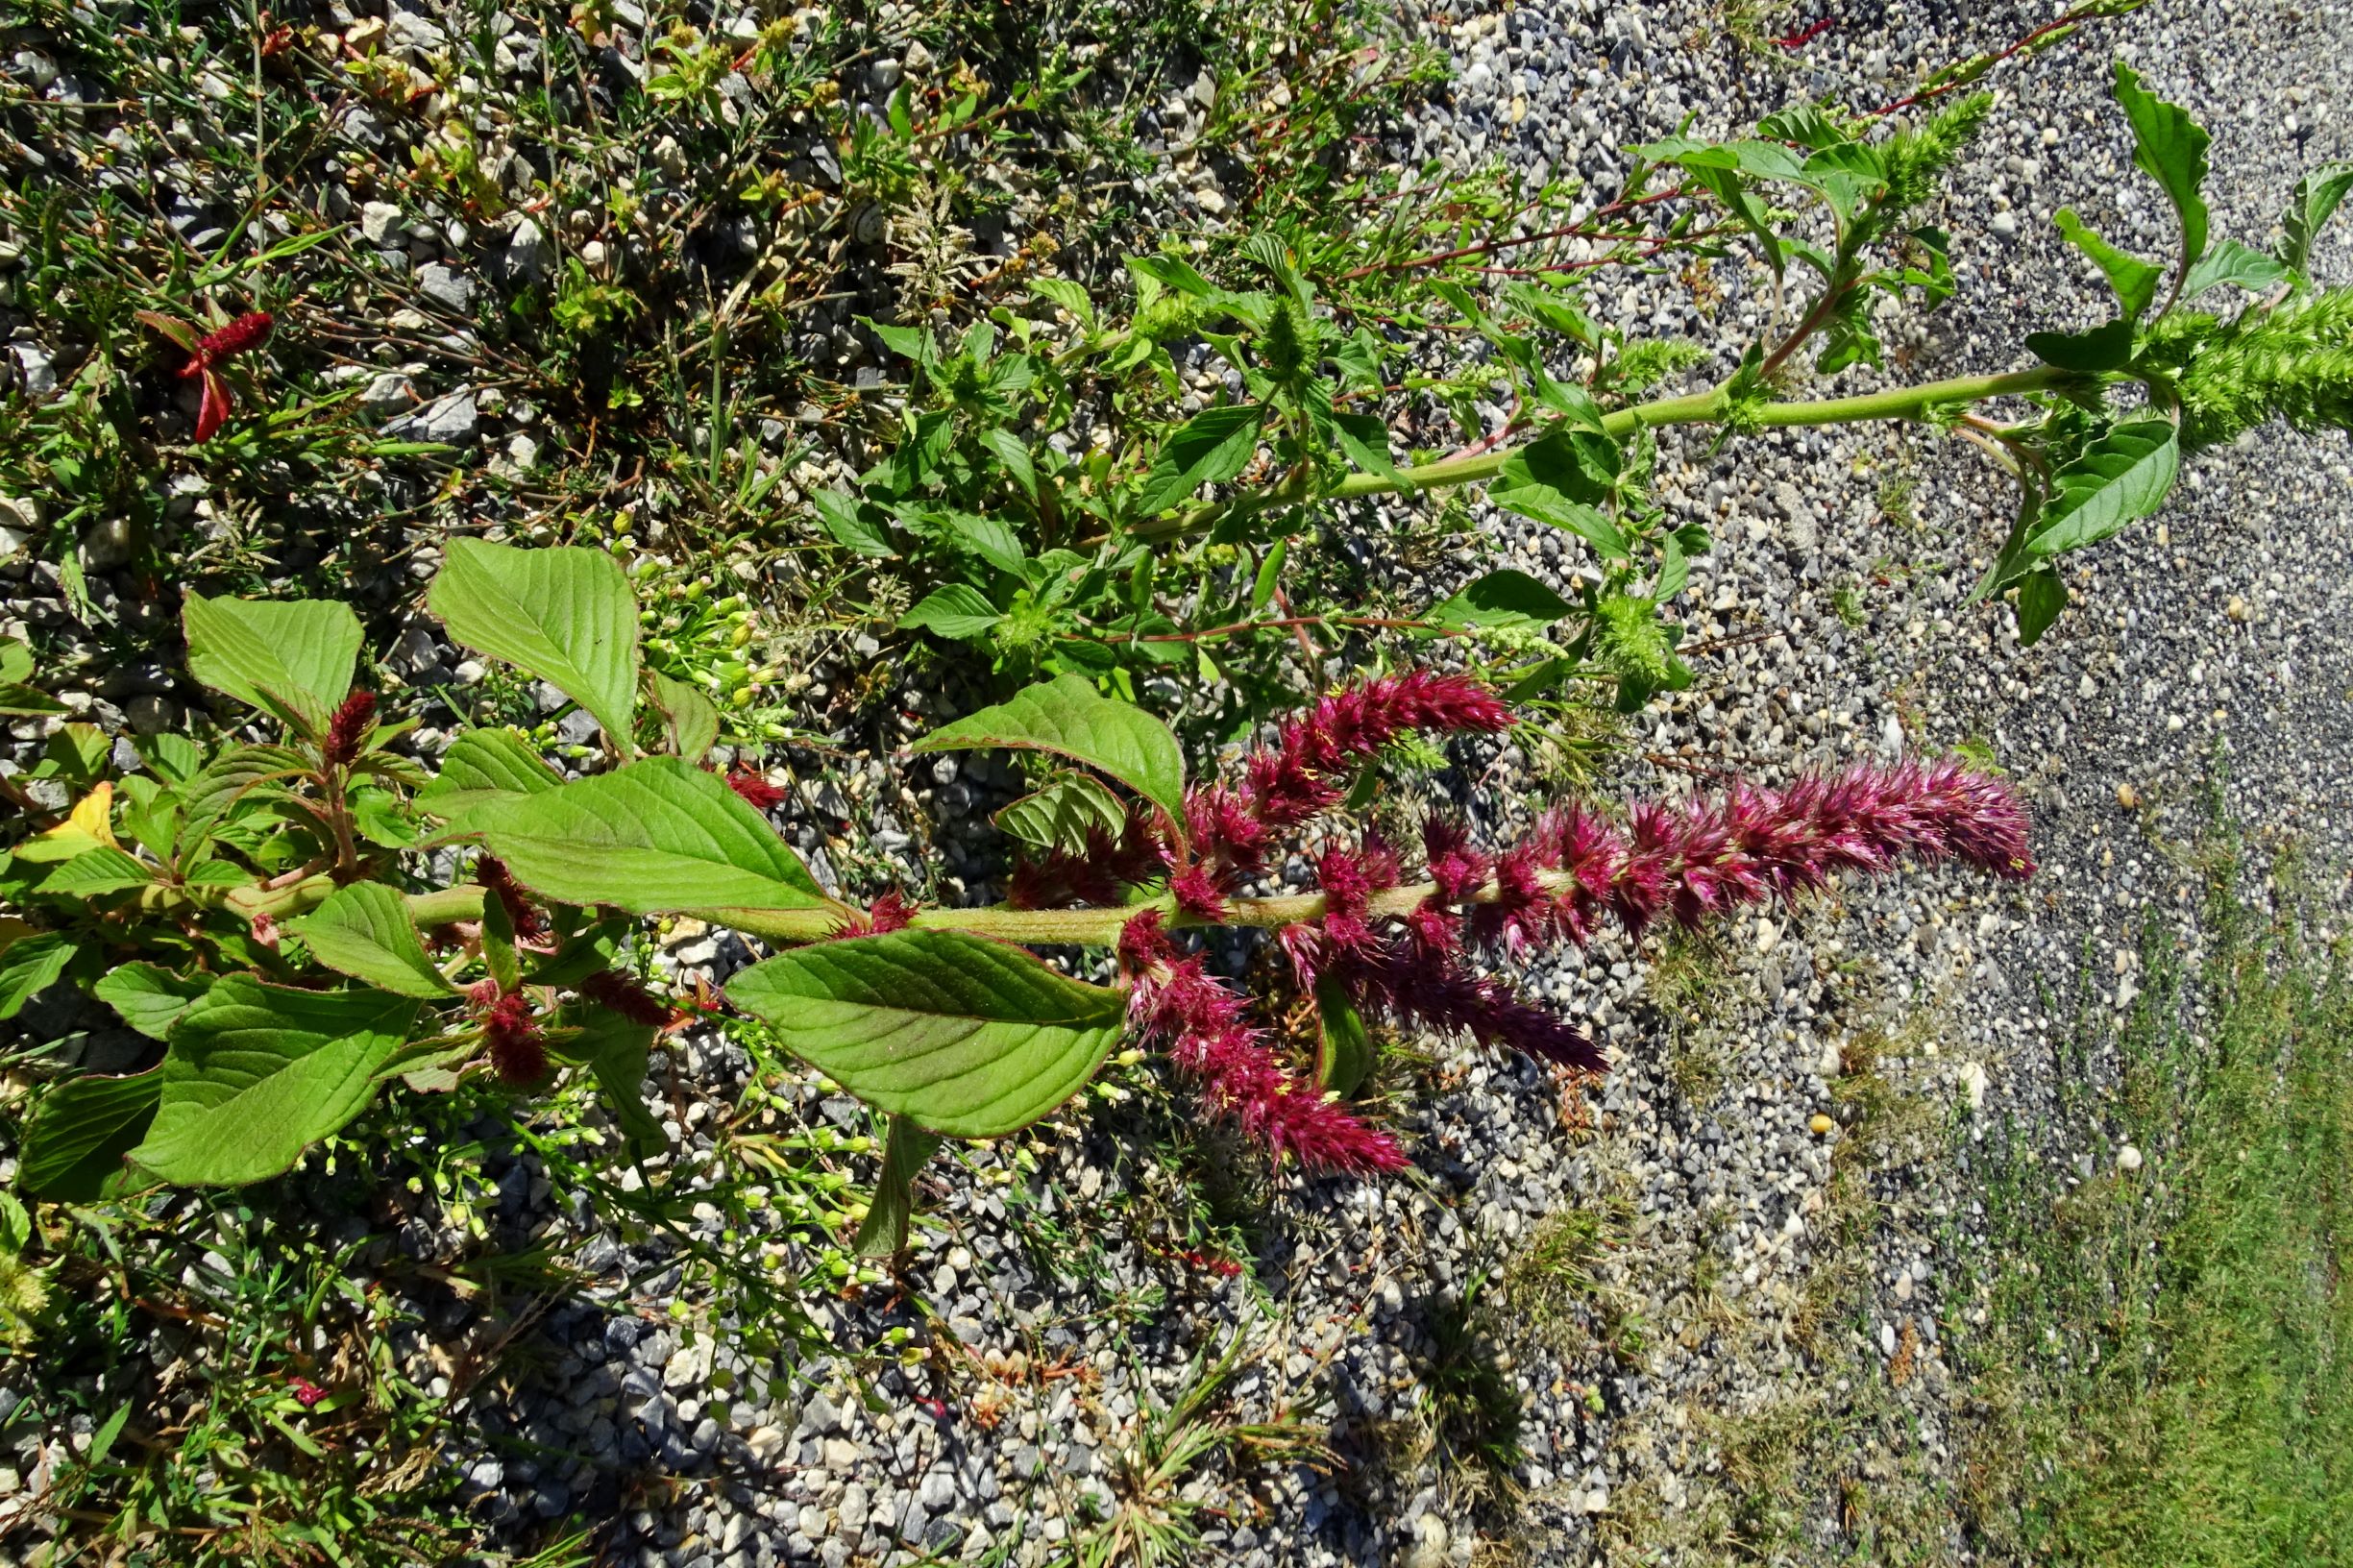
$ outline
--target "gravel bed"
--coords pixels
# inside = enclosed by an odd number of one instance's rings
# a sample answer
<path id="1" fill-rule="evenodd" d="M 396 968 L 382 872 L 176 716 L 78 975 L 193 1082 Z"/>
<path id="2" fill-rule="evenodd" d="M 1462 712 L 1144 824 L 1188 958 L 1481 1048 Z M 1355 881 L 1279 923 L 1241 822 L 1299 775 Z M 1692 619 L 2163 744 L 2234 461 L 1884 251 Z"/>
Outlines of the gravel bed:
<path id="1" fill-rule="evenodd" d="M 678 1294 L 677 1252 L 660 1237 L 597 1235 L 572 1255 L 590 1283 L 525 1325 L 535 1354 L 470 1397 L 478 1444 L 452 1456 L 480 1514 L 521 1544 L 563 1520 L 597 1529 L 603 1562 L 676 1568 L 1060 1560 L 1119 1491 L 1151 1412 L 1238 1339 L 1234 1408 L 1323 1430 L 1328 1455 L 1212 1459 L 1188 1478 L 1205 1562 L 1277 1565 L 1715 1560 L 1743 1482 L 1729 1458 L 1758 1422 L 1804 1409 L 1858 1435 L 1837 1472 L 1798 1468 L 1784 1561 L 1848 1560 L 1843 1479 L 1933 1502 L 1959 1482 L 1970 1400 L 1948 1345 L 1972 1323 L 1983 1166 L 2004 1119 L 2038 1130 L 2044 1159 L 2092 1174 L 2120 1160 L 2108 1129 L 2060 1116 L 2058 1041 L 2080 1011 L 2120 1012 L 2139 993 L 2138 921 L 2173 911 L 2194 950 L 2197 880 L 2185 856 L 2211 819 L 2210 780 L 2259 845 L 2295 842 L 2341 918 L 2353 856 L 2353 481 L 2344 442 L 2266 429 L 2192 460 L 2164 520 L 2071 559 L 2076 601 L 2038 648 L 2019 649 L 2006 613 L 1963 602 L 2010 515 L 2004 481 L 1967 445 L 1894 429 L 1662 439 L 1658 495 L 1677 521 L 1705 521 L 1720 548 L 1693 567 L 1694 637 L 1724 640 L 1690 691 L 1637 715 L 1607 789 L 1679 796 L 1731 769 L 1770 782 L 1814 763 L 1981 745 L 2030 799 L 2041 873 L 2022 887 L 1916 873 L 1731 926 L 1715 944 L 1638 951 L 1613 939 L 1521 976 L 1587 1024 L 1618 1065 L 1581 1097 L 1527 1063 L 1425 1041 L 1392 1072 L 1415 1172 L 1384 1185 L 1238 1176 L 1238 1271 L 1171 1241 L 1187 1181 L 1164 1162 L 1175 1111 L 1142 1069 L 1114 1075 L 1122 1101 L 1058 1117 L 1038 1137 L 934 1164 L 906 1290 L 871 1288 L 809 1304 L 844 1347 L 928 1346 L 928 1358 L 870 1376 L 757 1352 L 723 1301 Z M 2127 250 L 2167 255 L 2172 223 L 2105 96 L 2105 59 L 2118 54 L 2212 130 L 2216 231 L 2263 242 L 2298 171 L 2347 153 L 2349 7 L 2161 3 L 1997 74 L 1994 117 L 1949 189 L 1956 297 L 1891 332 L 1906 380 L 2013 367 L 2023 331 L 2099 320 L 2106 291 L 2047 222 L 2065 205 Z M 2045 15 L 2014 5 L 1874 7 L 1791 50 L 1732 44 L 1713 6 L 1527 0 L 1507 8 L 1438 7 L 1416 26 L 1454 57 L 1456 90 L 1407 129 L 1411 157 L 1466 163 L 1499 148 L 1517 168 L 1613 187 L 1629 143 L 1675 132 L 1724 133 L 1816 93 L 1869 106 L 1900 95 L 1923 64 L 2006 43 Z M 1012 779 L 982 757 L 904 777 L 883 766 L 804 778 L 777 820 L 854 882 L 940 852 L 944 893 L 978 895 L 995 842 L 980 820 Z M 359 394 L 397 432 L 494 445 L 527 467 L 530 426 L 423 356 L 372 370 Z M 1735 344 L 1754 334 L 1772 303 L 1732 286 L 1704 307 L 1671 277 L 1600 284 L 1594 301 L 1643 333 Z M 417 253 L 422 313 L 541 266 L 527 227 L 455 256 L 352 202 L 369 240 Z M 1517 1461 L 1495 1472 L 1431 1441 L 1469 1365 L 1493 1370 L 1521 1404 Z M 736 1045 L 698 1035 L 647 1090 L 685 1140 L 753 1067 Z M 1544 802 L 1530 758 L 1473 747 L 1441 781 L 1479 824 L 1522 821 Z M 527 1151 L 492 1149 L 500 1235 L 525 1237 L 576 1210 Z M 1480 506 L 1493 558 L 1563 586 L 1577 560 L 1556 531 Z M 134 669 L 90 684 L 87 711 L 131 732 L 173 722 L 169 682 Z M 753 956 L 740 938 L 675 929 L 664 962 L 718 982 Z M 1574 1299 L 1549 1307 L 1525 1260 L 1563 1234 L 1591 1235 Z M 391 661 L 421 687 L 479 676 L 418 620 Z M 387 541 L 377 607 L 393 614 L 433 557 L 426 527 Z M 62 625 L 55 573 L 9 565 L 4 622 Z M 1215 215 L 1216 167 L 1204 161 L 1140 194 L 1165 211 Z M 855 1127 L 855 1107 L 805 1081 L 779 1090 L 785 1122 Z M 490 1330 L 486 1304 L 427 1295 L 432 1336 L 455 1344 Z M 1848 1187 L 1835 1180 L 1866 1079 L 1888 1104 Z M 924 725 L 976 698 L 933 677 L 893 704 Z M 372 1244 L 430 1262 L 461 1238 L 416 1221 Z M 2353 226 L 2339 226 L 2315 257 L 2322 281 L 2353 278 Z M 1402 597 L 1442 598 L 1456 579 L 1372 561 Z M 137 619 L 99 543 L 84 552 L 102 600 Z M 840 680 L 880 649 L 860 644 L 813 668 Z M 1465 1299 L 1506 1302 L 1461 1347 Z M 1403 511 L 1365 508 L 1365 538 L 1403 527 Z M 1162 126 L 1175 144 L 1197 107 L 1173 99 Z M 395 27 L 435 27 L 430 9 L 391 12 Z M 20 384 L 44 372 L 20 343 Z"/>

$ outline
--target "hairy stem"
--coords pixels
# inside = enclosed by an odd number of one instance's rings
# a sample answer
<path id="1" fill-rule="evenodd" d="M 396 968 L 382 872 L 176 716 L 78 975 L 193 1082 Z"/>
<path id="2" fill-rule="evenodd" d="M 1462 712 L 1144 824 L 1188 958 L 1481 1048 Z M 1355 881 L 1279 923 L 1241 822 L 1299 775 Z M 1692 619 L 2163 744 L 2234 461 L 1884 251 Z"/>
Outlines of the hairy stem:
<path id="1" fill-rule="evenodd" d="M 1121 929 L 1140 912 L 1157 909 L 1169 928 L 1219 926 L 1271 928 L 1320 919 L 1326 910 L 1326 894 L 1317 893 L 1228 900 L 1223 919 L 1213 919 L 1179 910 L 1168 896 L 1115 908 L 1021 910 L 1000 905 L 977 908 L 933 908 L 915 912 L 909 924 L 915 929 L 958 931 L 1013 943 L 1051 945 L 1111 946 L 1117 943 Z M 829 937 L 841 926 L 841 915 L 829 909 L 739 913 L 726 923 L 777 943 L 805 943 Z M 1366 907 L 1374 916 L 1404 916 L 1435 892 L 1434 882 L 1398 886 L 1373 894 Z M 1500 894 L 1499 885 L 1491 882 L 1471 896 L 1470 903 L 1493 902 Z M 1548 889 L 1566 885 L 1565 873 L 1540 873 Z"/>

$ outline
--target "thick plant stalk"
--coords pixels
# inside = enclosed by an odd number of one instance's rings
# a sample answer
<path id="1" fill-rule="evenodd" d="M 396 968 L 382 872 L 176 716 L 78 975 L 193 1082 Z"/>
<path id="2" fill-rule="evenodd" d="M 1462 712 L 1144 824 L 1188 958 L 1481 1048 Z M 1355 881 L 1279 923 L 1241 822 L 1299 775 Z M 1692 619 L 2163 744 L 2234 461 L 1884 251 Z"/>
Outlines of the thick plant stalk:
<path id="1" fill-rule="evenodd" d="M 1326 492 L 1314 492 L 1304 473 L 1270 487 L 1193 506 L 1134 525 L 1131 531 L 1141 538 L 1165 537 L 1198 531 L 1224 521 L 1323 499 L 1341 500 L 1456 487 L 1494 478 L 1522 447 L 1506 448 L 1398 470 L 1394 476 L 1351 473 Z M 1922 420 L 1939 409 L 2051 389 L 2073 378 L 2072 373 L 2043 367 L 2020 372 L 1953 379 L 1844 398 L 1767 403 L 1745 416 L 1759 428 L 1817 426 L 1887 420 Z M 1620 438 L 1643 428 L 1722 423 L 1734 411 L 1729 386 L 1720 385 L 1708 391 L 1654 401 L 1613 411 L 1603 418 L 1605 431 Z"/>

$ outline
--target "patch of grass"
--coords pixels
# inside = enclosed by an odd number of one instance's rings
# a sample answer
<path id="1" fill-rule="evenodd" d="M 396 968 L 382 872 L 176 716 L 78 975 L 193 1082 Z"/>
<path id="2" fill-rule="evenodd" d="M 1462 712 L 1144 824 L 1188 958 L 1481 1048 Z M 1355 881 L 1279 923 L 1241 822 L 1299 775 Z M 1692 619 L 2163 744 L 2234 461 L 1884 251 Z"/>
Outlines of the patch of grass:
<path id="1" fill-rule="evenodd" d="M 1475 1499 L 1512 1495 L 1516 1488 L 1511 1474 L 1526 1458 L 1519 1442 L 1524 1413 L 1522 1395 L 1498 1341 L 1498 1322 L 1485 1292 L 1487 1278 L 1482 1275 L 1457 1296 L 1433 1300 L 1423 1323 L 1429 1345 L 1420 1369 L 1435 1460 Z"/>
<path id="2" fill-rule="evenodd" d="M 2353 1562 L 2353 990 L 2346 943 L 2316 946 L 2291 918 L 2256 931 L 2244 912 L 2226 904 L 2209 923 L 2210 955 L 2194 977 L 2155 919 L 2144 938 L 2145 992 L 2114 1044 L 2123 1068 L 2100 1178 L 2071 1187 L 2071 1166 L 2034 1158 L 2033 1129 L 2016 1127 L 1996 1154 L 1986 1200 L 1994 1228 L 1985 1324 L 1968 1344 L 1977 1398 L 1966 1451 L 1964 1516 L 1988 1552 L 2080 1564 L 2294 1565 Z M 2115 1157 L 2129 1142 L 2146 1163 L 2120 1170 Z M 2192 996 L 2203 997 L 2212 1022 L 2193 1029 Z"/>
<path id="3" fill-rule="evenodd" d="M 1080 1568 L 1155 1568 L 1161 1564 L 1198 1560 L 1201 1516 L 1212 1509 L 1211 1500 L 1189 1483 L 1214 1466 L 1244 1467 L 1273 1461 L 1329 1462 L 1331 1455 L 1316 1425 L 1297 1412 L 1280 1409 L 1265 1420 L 1243 1420 L 1233 1410 L 1233 1385 L 1248 1363 L 1246 1335 L 1238 1330 L 1213 1359 L 1205 1346 L 1182 1371 L 1174 1396 L 1164 1404 L 1147 1391 L 1131 1435 L 1112 1452 L 1108 1507 L 1098 1507 L 1100 1517 L 1078 1536 L 1073 1560 Z"/>

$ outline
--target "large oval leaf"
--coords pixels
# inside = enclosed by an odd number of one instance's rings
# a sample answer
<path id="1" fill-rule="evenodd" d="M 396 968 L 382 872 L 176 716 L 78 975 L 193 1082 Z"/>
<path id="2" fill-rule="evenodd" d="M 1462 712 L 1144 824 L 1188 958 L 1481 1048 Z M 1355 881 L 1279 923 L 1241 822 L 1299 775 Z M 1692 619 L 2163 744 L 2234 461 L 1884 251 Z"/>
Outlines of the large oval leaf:
<path id="1" fill-rule="evenodd" d="M 192 592 L 184 596 L 184 618 L 189 673 L 202 683 L 317 734 L 350 690 L 361 639 L 361 626 L 349 607 L 339 602 L 320 600 L 249 600 L 224 597 L 211 600 Z"/>
<path id="2" fill-rule="evenodd" d="M 716 776 L 672 757 L 656 757 L 534 795 L 502 796 L 484 802 L 466 815 L 465 828 L 479 834 L 521 882 L 551 899 L 579 905 L 604 905 L 641 915 L 677 913 L 733 924 L 758 913 L 822 908 L 828 901 L 804 865 L 764 818 Z"/>
<path id="3" fill-rule="evenodd" d="M 371 989 L 320 992 L 268 985 L 245 974 L 221 978 L 175 1024 L 160 1074 L 155 1121 L 129 1158 L 167 1181 L 183 1185 L 241 1185 L 282 1174 L 312 1144 L 346 1125 L 374 1096 L 378 1072 L 407 1040 L 419 1003 Z"/>
<path id="4" fill-rule="evenodd" d="M 2026 546 L 2029 559 L 2047 560 L 2107 538 L 2132 521 L 2157 511 L 2179 471 L 2178 434 L 2170 421 L 2162 418 L 2142 420 L 2113 428 L 2054 476 L 2051 496 Z"/>
<path id="5" fill-rule="evenodd" d="M 430 960 L 404 897 L 383 883 L 356 882 L 339 889 L 315 911 L 289 923 L 288 929 L 307 943 L 313 956 L 327 967 L 396 994 L 430 999 L 455 993 L 455 988 Z"/>
<path id="6" fill-rule="evenodd" d="M 557 789 L 563 782 L 527 740 L 509 728 L 496 727 L 471 730 L 457 738 L 441 757 L 439 772 L 432 782 L 418 792 L 414 802 L 419 808 L 453 822 L 473 808 L 504 796 L 528 796 Z"/>
<path id="7" fill-rule="evenodd" d="M 574 547 L 527 549 L 477 540 L 451 540 L 446 560 L 429 591 L 428 605 L 454 640 L 551 682 L 597 719 L 609 742 L 625 756 L 633 751 L 632 718 L 639 675 L 639 625 L 634 596 L 619 563 L 602 551 Z"/>
<path id="8" fill-rule="evenodd" d="M 1097 769 L 1128 786 L 1164 810 L 1175 824 L 1183 821 L 1184 770 L 1182 753 L 1174 735 L 1164 723 L 1134 705 L 1101 696 L 1085 677 L 1067 674 L 1022 690 L 1006 702 L 988 707 L 937 730 L 911 748 L 918 752 L 992 747 L 1030 748 L 1057 753 Z"/>
<path id="9" fill-rule="evenodd" d="M 1120 1033 L 1126 1013 L 1124 992 L 1068 979 L 1018 948 L 953 931 L 911 930 L 812 945 L 769 959 L 735 977 L 726 988 L 731 1000 L 775 1028 L 785 1046 L 870 1103 L 934 1132 L 964 1138 L 998 1137 L 1035 1121 L 1076 1092 L 1094 1072 Z"/>

